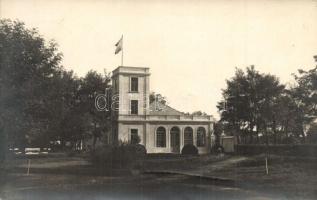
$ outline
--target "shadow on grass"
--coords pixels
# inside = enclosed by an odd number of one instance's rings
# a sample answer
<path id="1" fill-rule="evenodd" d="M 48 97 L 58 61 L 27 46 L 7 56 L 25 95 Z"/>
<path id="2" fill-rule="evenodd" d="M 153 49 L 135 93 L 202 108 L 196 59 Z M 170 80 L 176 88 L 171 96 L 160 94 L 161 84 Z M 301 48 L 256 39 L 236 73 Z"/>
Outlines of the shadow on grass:
<path id="1" fill-rule="evenodd" d="M 63 175 L 92 176 L 126 176 L 131 175 L 131 170 L 127 169 L 120 169 L 106 168 L 98 167 L 91 165 L 84 165 L 82 166 L 69 166 L 50 168 L 30 168 L 30 174 L 46 174 L 59 175 Z M 8 173 L 27 173 L 27 169 L 23 167 L 15 167 L 7 170 Z"/>

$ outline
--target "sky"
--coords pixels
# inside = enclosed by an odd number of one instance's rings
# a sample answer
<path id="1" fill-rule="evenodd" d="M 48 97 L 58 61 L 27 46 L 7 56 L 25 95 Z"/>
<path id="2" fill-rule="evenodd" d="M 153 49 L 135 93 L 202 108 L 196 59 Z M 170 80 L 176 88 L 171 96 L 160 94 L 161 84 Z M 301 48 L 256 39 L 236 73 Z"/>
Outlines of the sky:
<path id="1" fill-rule="evenodd" d="M 221 99 L 221 90 L 226 87 L 226 79 L 230 79 L 234 74 L 236 67 L 243 68 L 252 65 L 261 72 L 273 74 L 279 77 L 282 83 L 289 83 L 293 81 L 291 73 L 296 73 L 298 69 L 312 69 L 315 65 L 312 55 L 317 55 L 317 1 L 309 0 L 253 0 L 219 1 L 195 0 L 155 1 L 137 0 L 133 1 L 69 0 L 0 0 L 0 18 L 20 19 L 30 28 L 36 27 L 46 40 L 54 40 L 59 44 L 59 49 L 63 54 L 62 64 L 67 69 L 72 70 L 79 76 L 83 76 L 91 69 L 103 73 L 104 69 L 110 72 L 121 64 L 121 54 L 114 55 L 116 43 L 123 34 L 124 66 L 149 67 L 151 72 L 150 83 L 150 89 L 167 97 L 169 105 L 181 111 L 190 112 L 201 110 L 218 117 L 216 105 Z"/>

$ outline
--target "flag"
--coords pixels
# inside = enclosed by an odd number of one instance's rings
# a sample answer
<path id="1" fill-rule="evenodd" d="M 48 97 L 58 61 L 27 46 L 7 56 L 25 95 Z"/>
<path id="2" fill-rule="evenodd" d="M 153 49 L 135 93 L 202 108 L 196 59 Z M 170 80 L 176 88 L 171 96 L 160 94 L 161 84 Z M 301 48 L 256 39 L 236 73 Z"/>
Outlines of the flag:
<path id="1" fill-rule="evenodd" d="M 119 53 L 122 49 L 123 43 L 123 36 L 122 36 L 119 41 L 115 44 L 116 48 L 115 50 L 115 54 Z"/>

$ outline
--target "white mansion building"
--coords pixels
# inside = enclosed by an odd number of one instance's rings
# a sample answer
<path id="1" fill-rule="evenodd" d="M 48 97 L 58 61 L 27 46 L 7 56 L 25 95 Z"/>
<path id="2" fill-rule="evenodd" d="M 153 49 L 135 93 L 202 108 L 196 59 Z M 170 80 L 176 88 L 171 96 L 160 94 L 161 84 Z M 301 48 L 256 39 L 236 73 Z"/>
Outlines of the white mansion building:
<path id="1" fill-rule="evenodd" d="M 119 66 L 112 73 L 112 83 L 114 94 L 118 94 L 117 103 L 117 111 L 113 112 L 112 117 L 112 131 L 110 139 L 112 143 L 127 142 L 132 142 L 138 138 L 140 139 L 140 143 L 146 147 L 148 153 L 179 153 L 184 145 L 188 144 L 192 144 L 196 146 L 201 154 L 209 152 L 214 140 L 213 131 L 213 123 L 214 121 L 212 116 L 201 116 L 187 115 L 172 108 L 166 105 L 163 105 L 157 102 L 150 103 L 149 98 L 150 94 L 149 81 L 150 74 L 148 68 Z"/>

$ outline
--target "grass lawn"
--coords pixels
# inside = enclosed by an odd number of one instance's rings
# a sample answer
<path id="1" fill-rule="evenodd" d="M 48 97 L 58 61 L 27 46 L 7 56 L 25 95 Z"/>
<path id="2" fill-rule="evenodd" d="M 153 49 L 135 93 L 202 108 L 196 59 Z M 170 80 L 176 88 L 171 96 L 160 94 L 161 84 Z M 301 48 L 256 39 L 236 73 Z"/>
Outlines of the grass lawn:
<path id="1" fill-rule="evenodd" d="M 164 154 L 160 154 L 162 155 L 148 155 L 144 162 L 143 163 L 143 168 L 146 170 L 190 170 L 195 169 L 202 166 L 210 165 L 217 162 L 225 160 L 233 156 L 226 155 L 222 156 L 210 155 L 190 156 L 174 155 L 164 156 Z"/>
<path id="2" fill-rule="evenodd" d="M 215 177 L 235 180 L 237 186 L 254 190 L 262 191 L 268 193 L 284 194 L 285 199 L 317 199 L 317 158 L 311 157 L 297 157 L 270 155 L 268 160 L 269 174 L 266 174 L 265 161 L 265 155 L 259 155 L 257 156 L 251 156 L 247 157 L 243 156 L 231 156 L 219 157 L 211 156 L 181 159 L 149 160 L 146 163 L 146 169 L 169 171 L 175 171 L 180 173 L 195 174 L 211 177 Z"/>
<path id="3" fill-rule="evenodd" d="M 56 199 L 113 199 L 176 199 L 207 199 L 254 199 L 260 195 L 256 192 L 251 192 L 239 189 L 225 187 L 209 183 L 204 183 L 199 179 L 181 175 L 165 175 L 145 174 L 131 175 L 117 169 L 112 171 L 116 173 L 104 173 L 99 171 L 94 167 L 83 157 L 68 157 L 64 155 L 48 155 L 46 156 L 32 156 L 30 174 L 26 175 L 27 169 L 28 158 L 19 158 L 11 160 L 5 164 L 4 169 L 1 173 L 0 199 L 6 200 L 19 199 L 45 200 Z M 174 169 L 181 168 L 185 170 L 194 169 L 198 166 L 210 164 L 222 160 L 226 159 L 226 157 L 207 156 L 195 157 L 187 157 L 177 156 L 170 157 L 152 156 L 148 156 L 145 161 L 143 167 L 158 166 L 159 163 L 167 169 Z"/>
<path id="4" fill-rule="evenodd" d="M 181 156 L 148 155 L 140 167 L 145 171 L 158 170 L 172 171 L 175 172 L 200 174 L 206 176 L 219 177 L 236 180 L 237 183 L 236 188 L 243 188 L 252 191 L 258 191 L 267 194 L 273 193 L 282 194 L 285 199 L 316 199 L 317 195 L 317 158 L 285 157 L 271 155 L 269 159 L 269 176 L 265 172 L 265 160 L 263 155 L 249 157 L 228 155 L 224 156 L 207 155 L 203 156 L 191 156 L 187 157 Z M 133 185 L 134 182 L 149 183 L 160 183 L 161 180 L 166 180 L 166 177 L 162 179 L 156 175 L 146 174 L 131 175 L 130 170 L 124 170 L 116 169 L 112 170 L 106 169 L 99 169 L 91 165 L 87 158 L 82 156 L 68 157 L 62 153 L 58 155 L 32 156 L 27 158 L 23 157 L 12 159 L 3 166 L 0 175 L 0 196 L 2 191 L 11 191 L 36 187 L 37 188 L 50 188 L 55 187 L 70 188 L 81 185 L 88 186 L 108 184 L 121 183 Z M 29 158 L 31 161 L 30 176 L 26 175 Z M 191 184 L 201 183 L 201 181 L 196 181 Z"/>
<path id="5" fill-rule="evenodd" d="M 268 192 L 283 193 L 290 199 L 317 199 L 317 158 L 290 157 L 271 155 L 268 162 L 269 170 L 269 175 L 266 174 L 265 163 L 265 155 L 258 155 L 260 156 L 249 157 L 247 159 L 230 166 L 228 166 L 212 171 L 210 175 L 216 175 L 218 174 L 224 177 L 228 177 L 238 181 L 242 184 L 250 188 L 267 190 Z"/>

